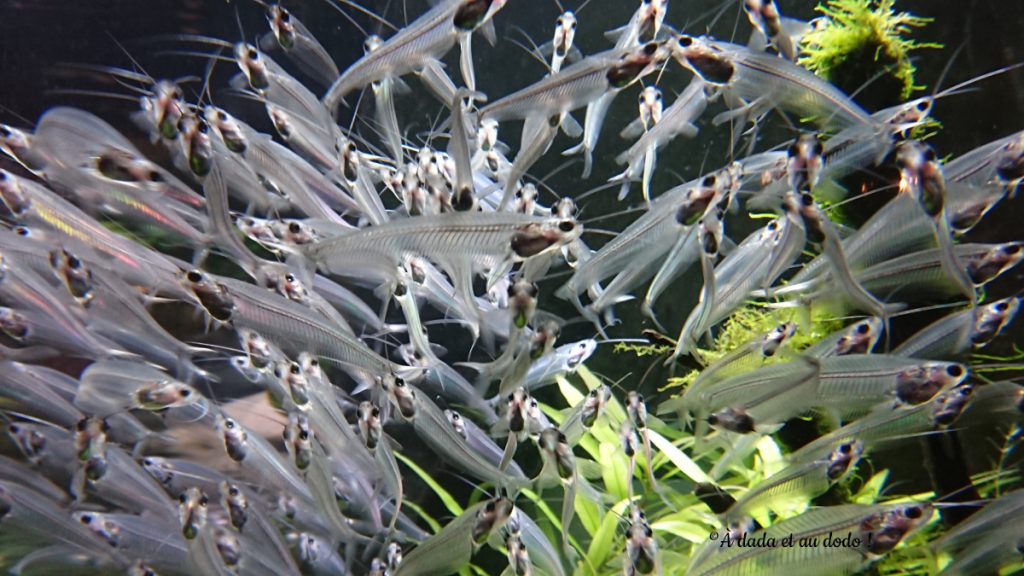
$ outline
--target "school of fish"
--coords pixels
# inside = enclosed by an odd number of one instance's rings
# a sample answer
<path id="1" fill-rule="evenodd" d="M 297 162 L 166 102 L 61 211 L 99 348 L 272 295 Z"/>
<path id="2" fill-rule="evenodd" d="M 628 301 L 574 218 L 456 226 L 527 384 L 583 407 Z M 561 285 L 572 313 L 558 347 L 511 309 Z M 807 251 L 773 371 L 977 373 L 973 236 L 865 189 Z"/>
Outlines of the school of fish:
<path id="1" fill-rule="evenodd" d="M 1022 493 L 1011 488 L 981 499 L 970 482 L 933 496 L 809 502 L 869 474 L 873 457 L 900 447 L 917 460 L 925 442 L 956 442 L 954 430 L 991 430 L 1011 444 L 1021 438 L 1024 386 L 988 377 L 974 352 L 997 340 L 1019 312 L 1021 296 L 989 297 L 984 288 L 1024 258 L 1024 236 L 977 244 L 966 237 L 998 204 L 1012 203 L 1024 177 L 1024 131 L 971 150 L 937 150 L 910 136 L 928 123 L 934 102 L 983 78 L 873 112 L 796 63 L 801 36 L 815 25 L 781 16 L 773 0 L 723 1 L 752 39 L 742 44 L 672 28 L 687 19 L 685 2 L 642 0 L 628 22 L 607 34 L 606 50 L 584 55 L 574 41 L 578 22 L 613 0 L 595 0 L 557 17 L 552 34 L 527 48 L 546 70 L 508 94 L 490 92 L 472 50 L 520 50 L 494 34 L 504 11 L 531 10 L 526 0 L 439 0 L 398 28 L 377 17 L 390 34 L 367 36 L 362 58 L 335 59 L 285 5 L 255 2 L 239 10 L 263 10 L 269 27 L 255 42 L 187 35 L 167 39 L 179 57 L 199 62 L 203 83 L 152 78 L 139 69 L 88 67 L 130 91 L 123 118 L 106 120 L 80 107 L 53 107 L 30 125 L 0 125 L 0 150 L 12 162 L 0 174 L 0 565 L 9 574 L 154 574 L 592 575 L 854 574 L 926 531 L 939 535 L 915 540 L 920 555 L 948 557 L 941 574 L 994 574 L 1023 568 Z M 670 372 L 701 368 L 692 384 L 658 392 L 636 373 L 621 382 L 571 378 L 599 348 L 629 336 L 616 329 L 615 307 L 642 311 Z M 676 138 L 697 139 L 720 124 L 735 133 L 731 154 L 668 190 L 654 176 L 675 160 L 657 152 Z M 890 167 L 899 176 L 882 191 L 889 199 L 857 229 L 831 219 L 850 175 Z M 779 326 L 713 359 L 706 355 L 723 323 L 754 301 L 779 312 Z M 813 413 L 828 429 L 772 460 L 766 443 L 788 423 Z M 593 193 L 620 200 L 631 223 L 609 234 L 582 217 Z M 464 482 L 475 488 L 459 514 L 429 518 L 439 504 L 412 467 L 419 466 L 458 495 Z M 573 190 L 552 190 L 532 169 L 561 152 L 582 175 Z M 436 111 L 437 122 L 422 139 L 400 122 L 411 99 Z M 808 347 L 793 347 L 812 310 L 832 318 L 837 329 Z M 601 131 L 615 97 L 639 102 L 633 122 Z M 890 326 L 927 307 L 937 319 L 908 337 L 894 337 Z M 696 301 L 680 323 L 656 316 L 656 304 L 667 300 Z M 614 521 L 591 544 L 580 537 L 590 511 Z M 795 127 L 785 141 L 762 142 L 758 132 L 784 117 Z M 551 407 L 549 391 L 583 381 L 574 405 Z M 768 463 L 764 477 L 737 482 L 736 468 L 755 459 Z M 568 342 L 559 338 L 568 322 L 592 328 L 592 338 Z M 607 182 L 595 181 L 608 146 L 620 173 Z M 229 87 L 211 85 L 213 67 L 233 69 Z M 339 9 L 357 17 L 368 11 L 345 0 Z M 678 95 L 658 84 L 682 78 Z M 575 311 L 569 319 L 543 308 Z"/>

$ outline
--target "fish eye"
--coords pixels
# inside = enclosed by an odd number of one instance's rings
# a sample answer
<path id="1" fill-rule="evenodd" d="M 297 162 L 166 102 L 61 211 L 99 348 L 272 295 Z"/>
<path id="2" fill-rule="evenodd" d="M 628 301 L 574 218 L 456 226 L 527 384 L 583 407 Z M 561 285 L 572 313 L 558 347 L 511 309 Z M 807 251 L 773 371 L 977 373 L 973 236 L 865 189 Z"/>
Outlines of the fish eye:
<path id="1" fill-rule="evenodd" d="M 859 324 L 856 330 L 857 333 L 863 335 L 868 333 L 870 329 L 869 325 L 865 323 Z"/>
<path id="2" fill-rule="evenodd" d="M 843 454 L 849 454 L 852 450 L 852 445 L 848 443 L 843 443 L 839 448 L 839 452 Z"/>
<path id="3" fill-rule="evenodd" d="M 289 232 L 295 234 L 299 233 L 301 230 L 301 226 L 296 222 L 290 222 L 288 228 Z"/>
<path id="4" fill-rule="evenodd" d="M 810 194 L 804 193 L 801 196 L 801 201 L 804 206 L 813 206 L 814 202 L 813 198 Z"/>
<path id="5" fill-rule="evenodd" d="M 251 60 L 257 60 L 259 57 L 258 52 L 253 48 L 249 48 L 247 52 L 247 57 Z"/>
<path id="6" fill-rule="evenodd" d="M 29 236 L 30 232 L 28 228 L 21 226 L 13 228 L 13 231 L 20 236 L 25 237 Z"/>
<path id="7" fill-rule="evenodd" d="M 305 441 L 309 439 L 309 432 L 305 430 L 301 430 L 298 436 L 300 440 Z"/>
<path id="8" fill-rule="evenodd" d="M 661 92 L 656 92 L 655 94 L 655 98 L 657 101 L 661 101 L 663 100 L 663 96 Z"/>
<path id="9" fill-rule="evenodd" d="M 1008 304 L 1005 302 L 1000 302 L 994 306 L 994 309 L 998 312 L 1005 312 L 1008 308 Z"/>
<path id="10" fill-rule="evenodd" d="M 490 502 L 489 500 L 485 506 L 485 510 L 489 512 L 491 512 L 495 510 L 495 503 L 492 499 Z"/>
<path id="11" fill-rule="evenodd" d="M 187 398 L 191 396 L 191 390 L 187 389 L 183 389 L 179 392 L 179 396 L 183 398 Z"/>
<path id="12" fill-rule="evenodd" d="M 291 283 L 296 281 L 296 279 L 294 275 L 290 273 L 289 273 L 285 275 L 285 281 Z"/>
<path id="13" fill-rule="evenodd" d="M 405 380 L 399 377 L 395 377 L 395 386 L 399 388 L 403 388 L 407 385 L 406 384 Z"/>
<path id="14" fill-rule="evenodd" d="M 685 48 L 690 47 L 693 43 L 692 37 L 688 36 L 680 36 L 678 40 L 678 46 Z"/>
<path id="15" fill-rule="evenodd" d="M 575 222 L 568 220 L 564 220 L 558 223 L 558 227 L 561 231 L 566 233 L 570 232 L 574 230 L 576 226 Z"/>
<path id="16" fill-rule="evenodd" d="M 705 187 L 714 187 L 717 182 L 717 178 L 713 175 L 705 177 L 701 184 Z"/>
<path id="17" fill-rule="evenodd" d="M 930 106 L 930 103 L 926 101 L 921 101 L 917 103 L 916 108 L 918 111 L 923 112 L 927 111 Z"/>
<path id="18" fill-rule="evenodd" d="M 1021 249 L 1021 244 L 1012 244 L 1003 248 L 1003 253 L 1009 255 L 1014 255 L 1020 253 Z"/>
<path id="19" fill-rule="evenodd" d="M 178 499 L 181 504 L 185 504 L 187 501 L 187 497 L 185 493 L 183 493 L 179 495 Z"/>
<path id="20" fill-rule="evenodd" d="M 961 377 L 964 373 L 963 369 L 960 365 L 954 364 L 946 367 L 946 373 L 950 376 L 956 378 Z"/>
<path id="21" fill-rule="evenodd" d="M 194 283 L 198 283 L 202 281 L 203 277 L 202 273 L 196 270 L 190 270 L 186 275 L 187 281 Z"/>
<path id="22" fill-rule="evenodd" d="M 577 22 L 575 21 L 574 20 L 571 24 L 571 29 L 575 30 L 577 27 Z"/>
<path id="23" fill-rule="evenodd" d="M 904 509 L 904 513 L 908 518 L 915 519 L 922 517 L 923 511 L 920 507 L 916 506 L 912 506 Z"/>
<path id="24" fill-rule="evenodd" d="M 230 419 L 226 419 L 225 422 L 225 427 L 228 429 L 234 429 L 235 427 L 235 423 L 234 421 Z"/>
<path id="25" fill-rule="evenodd" d="M 199 502 L 200 506 L 205 507 L 207 506 L 209 501 L 207 496 L 205 494 L 200 497 Z"/>
<path id="26" fill-rule="evenodd" d="M 149 173 L 148 177 L 151 182 L 163 182 L 164 178 L 159 172 L 154 170 Z"/>
<path id="27" fill-rule="evenodd" d="M 0 126 L 0 135 L 1 135 L 6 138 L 10 137 L 13 134 L 7 126 Z"/>
<path id="28" fill-rule="evenodd" d="M 927 147 L 924 152 L 924 157 L 926 161 L 931 162 L 936 161 L 936 154 L 933 148 Z"/>
<path id="29" fill-rule="evenodd" d="M 232 496 L 236 496 L 240 494 L 240 492 L 238 488 L 234 486 L 230 486 L 232 487 L 229 487 L 228 494 Z"/>
<path id="30" fill-rule="evenodd" d="M 510 393 L 507 397 L 507 402 L 511 402 L 510 403 L 514 401 L 514 393 Z"/>
<path id="31" fill-rule="evenodd" d="M 380 411 L 378 407 L 374 406 L 371 410 L 371 415 L 374 417 L 379 417 L 380 413 Z"/>
<path id="32" fill-rule="evenodd" d="M 654 54 L 657 50 L 658 46 L 657 42 L 650 42 L 643 47 L 643 51 L 645 55 L 650 56 Z"/>

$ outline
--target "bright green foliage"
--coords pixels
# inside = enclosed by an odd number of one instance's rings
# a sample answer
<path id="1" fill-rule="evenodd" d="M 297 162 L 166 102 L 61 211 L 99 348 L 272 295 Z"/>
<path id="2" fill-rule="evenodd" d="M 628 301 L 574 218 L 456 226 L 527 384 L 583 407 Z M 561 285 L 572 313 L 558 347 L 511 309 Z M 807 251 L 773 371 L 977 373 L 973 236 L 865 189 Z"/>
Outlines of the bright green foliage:
<path id="1" fill-rule="evenodd" d="M 838 85 L 844 84 L 841 77 L 857 64 L 851 60 L 865 57 L 872 58 L 873 63 L 886 67 L 889 74 L 901 83 L 903 99 L 909 97 L 912 92 L 922 88 L 914 83 L 915 69 L 908 53 L 919 48 L 941 48 L 939 44 L 917 42 L 906 37 L 913 29 L 922 27 L 932 20 L 904 12 L 896 13 L 893 8 L 895 0 L 829 0 L 825 5 L 819 5 L 817 9 L 825 18 L 802 39 L 799 63 L 823 78 Z"/>

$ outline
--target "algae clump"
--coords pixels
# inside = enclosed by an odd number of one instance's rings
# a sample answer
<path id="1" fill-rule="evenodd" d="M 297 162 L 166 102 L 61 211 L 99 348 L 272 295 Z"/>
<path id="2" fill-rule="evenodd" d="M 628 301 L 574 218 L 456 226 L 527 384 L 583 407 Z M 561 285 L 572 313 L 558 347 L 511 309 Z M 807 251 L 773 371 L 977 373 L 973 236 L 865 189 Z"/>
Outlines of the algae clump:
<path id="1" fill-rule="evenodd" d="M 877 101 L 878 107 L 908 98 L 913 92 L 922 88 L 914 83 L 915 68 L 908 55 L 911 51 L 923 48 L 942 48 L 941 44 L 918 42 L 906 37 L 913 29 L 922 27 L 933 20 L 893 10 L 895 0 L 830 0 L 816 9 L 824 15 L 801 40 L 799 63 L 849 94 L 864 88 L 868 99 Z"/>

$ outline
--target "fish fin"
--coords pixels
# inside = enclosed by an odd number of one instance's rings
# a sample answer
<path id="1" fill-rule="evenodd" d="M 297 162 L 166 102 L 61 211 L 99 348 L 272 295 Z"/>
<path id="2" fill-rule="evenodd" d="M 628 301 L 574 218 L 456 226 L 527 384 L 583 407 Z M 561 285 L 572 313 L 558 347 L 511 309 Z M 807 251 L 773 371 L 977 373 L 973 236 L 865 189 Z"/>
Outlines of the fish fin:
<path id="1" fill-rule="evenodd" d="M 581 137 L 583 133 L 583 128 L 570 113 L 566 113 L 562 118 L 560 125 L 563 132 L 569 137 L 573 139 L 576 139 Z"/>

